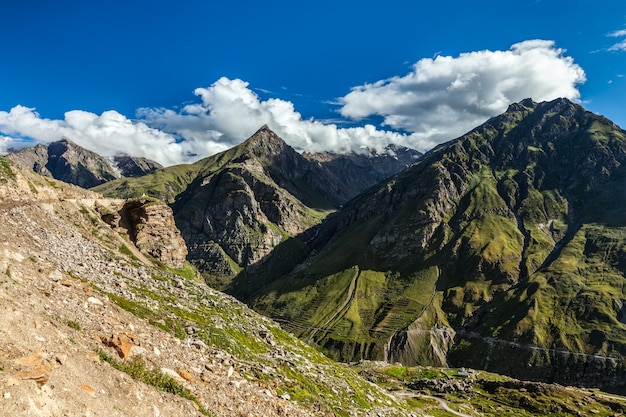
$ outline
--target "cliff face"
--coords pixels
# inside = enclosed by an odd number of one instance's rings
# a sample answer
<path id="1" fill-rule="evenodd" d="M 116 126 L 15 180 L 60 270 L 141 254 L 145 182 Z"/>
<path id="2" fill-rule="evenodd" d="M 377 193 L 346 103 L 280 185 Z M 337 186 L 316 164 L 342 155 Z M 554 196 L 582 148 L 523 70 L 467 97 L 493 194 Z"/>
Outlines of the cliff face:
<path id="1" fill-rule="evenodd" d="M 626 389 L 623 357 L 626 341 L 622 309 L 626 295 L 622 285 L 626 272 L 622 256 L 626 242 L 625 187 L 626 133 L 611 122 L 563 99 L 540 104 L 526 99 L 462 137 L 432 151 L 386 183 L 360 197 L 322 225 L 312 246 L 318 251 L 287 276 L 261 291 L 249 302 L 258 309 L 286 320 L 295 332 L 322 345 L 339 358 L 353 360 L 363 357 L 422 363 L 444 363 L 495 370 L 521 377 L 600 386 L 620 391 Z"/>
<path id="2" fill-rule="evenodd" d="M 140 251 L 175 269 L 182 269 L 188 252 L 186 245 L 180 234 L 180 232 L 176 226 L 171 208 L 164 203 L 150 198 L 140 198 L 126 201 L 120 200 L 108 202 L 107 206 L 99 206 L 98 211 L 104 221 L 114 228 L 124 232 Z"/>

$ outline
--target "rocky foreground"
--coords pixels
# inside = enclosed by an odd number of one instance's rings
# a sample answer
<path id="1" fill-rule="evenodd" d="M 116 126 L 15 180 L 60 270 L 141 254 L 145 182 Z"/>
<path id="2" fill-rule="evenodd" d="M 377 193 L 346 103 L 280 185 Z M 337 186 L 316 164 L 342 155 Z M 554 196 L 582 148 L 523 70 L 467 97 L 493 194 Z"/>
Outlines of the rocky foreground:
<path id="1" fill-rule="evenodd" d="M 198 280 L 191 269 L 173 269 L 137 248 L 123 228 L 114 228 L 100 219 L 104 207 L 117 207 L 112 201 L 74 187 L 20 171 L 3 162 L 0 180 L 0 308 L 3 324 L 0 328 L 0 415 L 62 416 L 79 415 L 102 416 L 177 416 L 206 415 L 215 416 L 410 415 L 387 393 L 362 379 L 354 372 L 325 358 L 283 331 L 271 321 L 256 314 L 234 299 L 212 290 Z"/>

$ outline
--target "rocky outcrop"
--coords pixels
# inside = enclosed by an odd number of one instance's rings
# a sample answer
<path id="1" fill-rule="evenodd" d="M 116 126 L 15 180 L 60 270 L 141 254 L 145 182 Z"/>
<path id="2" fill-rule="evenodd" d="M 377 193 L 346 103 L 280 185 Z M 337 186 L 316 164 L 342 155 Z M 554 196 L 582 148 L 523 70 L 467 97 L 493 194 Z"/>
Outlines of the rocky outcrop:
<path id="1" fill-rule="evenodd" d="M 326 169 L 345 181 L 353 191 L 351 198 L 380 183 L 408 167 L 421 157 L 422 153 L 406 147 L 391 144 L 379 152 L 375 150 L 364 149 L 362 153 L 354 153 L 342 154 L 331 152 L 310 153 L 304 152 L 303 156 L 318 163 Z"/>
<path id="2" fill-rule="evenodd" d="M 122 177 L 136 177 L 146 175 L 164 167 L 160 164 L 147 158 L 140 157 L 136 157 L 125 155 L 118 155 L 113 157 L 115 167 L 119 170 Z"/>
<path id="3" fill-rule="evenodd" d="M 113 227 L 125 229 L 130 239 L 138 249 L 170 267 L 178 269 L 183 268 L 188 252 L 185 242 L 182 238 L 180 232 L 176 226 L 171 208 L 162 202 L 149 198 L 141 198 L 126 201 L 120 207 L 119 203 L 105 207 L 100 207 L 99 211 L 103 220 Z"/>

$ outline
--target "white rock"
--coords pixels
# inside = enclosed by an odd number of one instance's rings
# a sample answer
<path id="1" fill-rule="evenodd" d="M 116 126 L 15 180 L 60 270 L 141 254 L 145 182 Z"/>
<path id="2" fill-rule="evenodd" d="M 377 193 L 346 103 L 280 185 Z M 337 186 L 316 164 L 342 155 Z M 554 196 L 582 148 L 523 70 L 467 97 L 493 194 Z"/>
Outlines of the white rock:
<path id="1" fill-rule="evenodd" d="M 93 297 L 89 297 L 87 301 L 92 304 L 96 305 L 103 306 L 103 302 L 98 299 L 92 296 Z"/>
<path id="2" fill-rule="evenodd" d="M 144 348 L 140 346 L 133 345 L 131 348 L 130 353 L 131 351 L 131 356 L 139 355 L 143 355 L 147 353 L 147 350 Z"/>

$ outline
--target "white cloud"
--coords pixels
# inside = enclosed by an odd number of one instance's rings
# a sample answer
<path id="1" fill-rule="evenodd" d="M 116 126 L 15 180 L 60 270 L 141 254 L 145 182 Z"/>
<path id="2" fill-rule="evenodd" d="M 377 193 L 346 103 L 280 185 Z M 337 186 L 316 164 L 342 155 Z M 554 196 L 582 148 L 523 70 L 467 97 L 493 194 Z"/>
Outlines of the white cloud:
<path id="1" fill-rule="evenodd" d="M 64 120 L 54 120 L 42 118 L 34 109 L 18 105 L 12 108 L 9 112 L 0 111 L 0 132 L 11 137 L 11 141 L 17 143 L 19 138 L 30 138 L 37 142 L 47 143 L 64 138 L 70 139 L 79 145 L 99 153 L 104 156 L 111 156 L 120 152 L 126 153 L 131 155 L 148 157 L 166 165 L 184 162 L 186 153 L 195 151 L 193 142 L 185 143 L 177 143 L 173 136 L 149 127 L 145 123 L 132 121 L 115 111 L 107 111 L 99 115 L 84 111 L 76 110 L 66 112 Z"/>
<path id="2" fill-rule="evenodd" d="M 417 62 L 410 73 L 402 77 L 398 76 L 353 88 L 342 100 L 341 114 L 346 117 L 360 119 L 374 115 L 383 116 L 385 125 L 412 133 L 404 143 L 420 150 L 427 150 L 439 143 L 459 136 L 493 116 L 505 111 L 509 104 L 528 97 L 540 101 L 563 97 L 579 101 L 580 93 L 577 86 L 585 81 L 585 73 L 570 57 L 564 56 L 565 51 L 555 47 L 554 42 L 542 40 L 530 40 L 515 44 L 507 51 L 481 51 L 465 53 L 455 57 L 439 55 L 432 59 L 426 58 Z"/>
<path id="3" fill-rule="evenodd" d="M 610 33 L 606 36 L 613 37 L 621 37 L 626 36 L 626 29 L 621 29 L 623 30 L 618 30 Z"/>
<path id="4" fill-rule="evenodd" d="M 624 40 L 611 46 L 606 50 L 610 51 L 620 52 L 626 51 L 626 40 Z"/>
<path id="5" fill-rule="evenodd" d="M 625 39 L 607 48 L 606 50 L 612 52 L 622 52 L 626 51 L 626 39 Z M 606 35 L 609 37 L 626 37 L 626 29 L 621 29 L 623 30 L 617 30 Z"/>
<path id="6" fill-rule="evenodd" d="M 398 143 L 403 141 L 405 137 L 397 133 L 378 130 L 371 125 L 363 127 L 343 128 L 313 120 L 305 120 L 295 109 L 293 103 L 276 98 L 262 101 L 256 93 L 250 89 L 248 83 L 239 79 L 233 80 L 223 77 L 207 88 L 197 88 L 194 93 L 201 98 L 201 102 L 187 105 L 179 113 L 166 109 L 138 109 L 137 116 L 149 125 L 199 143 L 203 143 L 205 147 L 216 151 L 226 149 L 241 142 L 252 134 L 265 123 L 293 147 L 300 151 L 304 150 L 312 152 L 329 150 L 342 151 L 358 150 L 363 147 L 380 149 L 390 143 Z"/>
<path id="7" fill-rule="evenodd" d="M 10 149 L 15 147 L 16 143 L 16 142 L 13 138 L 5 136 L 0 135 L 0 156 L 5 155 L 9 150 Z"/>

